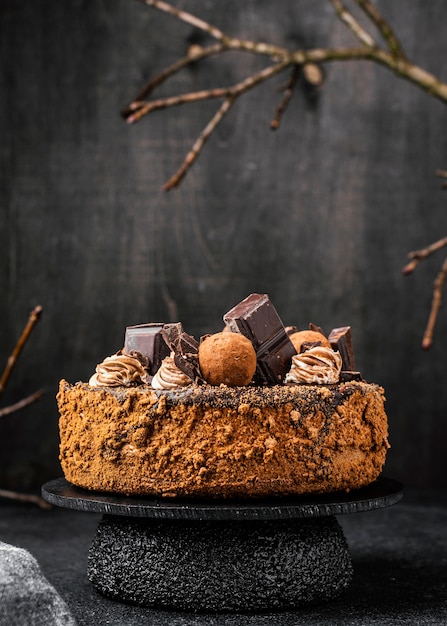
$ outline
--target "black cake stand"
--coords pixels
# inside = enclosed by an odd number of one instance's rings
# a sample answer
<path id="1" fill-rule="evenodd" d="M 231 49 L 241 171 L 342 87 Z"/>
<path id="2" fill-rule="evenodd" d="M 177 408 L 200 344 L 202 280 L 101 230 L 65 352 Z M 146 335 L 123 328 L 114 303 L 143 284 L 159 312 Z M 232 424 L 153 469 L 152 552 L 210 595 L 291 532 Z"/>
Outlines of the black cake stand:
<path id="1" fill-rule="evenodd" d="M 195 611 L 247 611 L 286 610 L 335 598 L 349 585 L 353 572 L 348 546 L 336 516 L 382 508 L 395 504 L 402 498 L 402 485 L 394 480 L 382 477 L 367 487 L 346 493 L 287 498 L 273 498 L 258 500 L 220 500 L 126 497 L 87 491 L 73 486 L 62 478 L 46 483 L 42 489 L 42 497 L 51 504 L 71 509 L 103 514 L 89 551 L 87 575 L 90 581 L 100 593 L 115 600 L 150 607 Z"/>

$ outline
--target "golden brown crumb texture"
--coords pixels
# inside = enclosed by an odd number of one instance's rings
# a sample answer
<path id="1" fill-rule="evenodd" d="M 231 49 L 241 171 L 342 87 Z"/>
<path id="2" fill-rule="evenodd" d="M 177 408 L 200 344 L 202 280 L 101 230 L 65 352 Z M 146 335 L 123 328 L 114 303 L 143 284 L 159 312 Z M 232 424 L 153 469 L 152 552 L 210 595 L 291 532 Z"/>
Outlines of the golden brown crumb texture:
<path id="1" fill-rule="evenodd" d="M 255 497 L 325 492 L 359 488 L 374 481 L 381 472 L 389 444 L 383 389 L 377 385 L 356 381 L 331 385 L 287 385 L 268 387 L 236 387 L 196 385 L 173 391 L 156 391 L 148 386 L 130 387 L 91 387 L 85 383 L 70 384 L 62 380 L 57 398 L 60 414 L 60 459 L 65 478 L 77 486 L 92 490 L 131 495 L 234 497 Z"/>

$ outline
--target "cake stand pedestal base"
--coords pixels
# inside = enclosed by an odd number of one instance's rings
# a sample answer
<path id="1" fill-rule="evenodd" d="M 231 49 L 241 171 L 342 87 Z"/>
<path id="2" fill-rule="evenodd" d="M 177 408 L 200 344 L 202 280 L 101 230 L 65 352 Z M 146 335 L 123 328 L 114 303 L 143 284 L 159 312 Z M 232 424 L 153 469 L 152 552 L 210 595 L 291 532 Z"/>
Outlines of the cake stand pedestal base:
<path id="1" fill-rule="evenodd" d="M 394 480 L 381 478 L 371 485 L 355 492 L 291 498 L 272 498 L 261 501 L 222 501 L 150 498 L 129 498 L 86 491 L 73 486 L 63 479 L 52 481 L 42 487 L 42 495 L 50 504 L 80 510 L 104 513 L 90 547 L 87 574 L 90 581 L 101 594 L 118 601 L 156 608 L 192 611 L 258 612 L 272 610 L 290 610 L 309 603 L 318 603 L 334 599 L 349 586 L 353 573 L 349 550 L 341 528 L 335 516 L 386 507 L 397 502 L 402 498 L 402 486 Z"/>
<path id="2" fill-rule="evenodd" d="M 144 520 L 104 515 L 90 549 L 88 563 L 88 578 L 99 592 L 115 600 L 146 606 L 195 611 L 256 611 L 291 609 L 305 603 L 318 602 L 335 598 L 349 585 L 352 575 L 352 565 L 347 545 L 341 528 L 334 516 L 313 519 L 270 521 L 214 521 Z"/>

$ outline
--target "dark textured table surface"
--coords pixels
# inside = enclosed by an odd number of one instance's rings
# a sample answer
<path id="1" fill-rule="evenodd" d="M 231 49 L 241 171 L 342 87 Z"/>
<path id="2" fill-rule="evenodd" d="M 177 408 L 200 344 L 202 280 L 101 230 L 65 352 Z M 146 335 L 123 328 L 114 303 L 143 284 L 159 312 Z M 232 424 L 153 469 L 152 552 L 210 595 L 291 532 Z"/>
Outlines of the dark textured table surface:
<path id="1" fill-rule="evenodd" d="M 95 591 L 86 576 L 88 549 L 102 515 L 56 508 L 46 511 L 29 504 L 16 504 L 0 499 L 0 541 L 25 548 L 36 558 L 45 576 L 65 600 L 79 625 L 102 624 L 121 626 L 132 625 L 213 626 L 254 625 L 259 626 L 304 624 L 308 625 L 331 624 L 350 625 L 447 624 L 447 492 L 435 491 L 416 492 L 406 489 L 403 500 L 394 506 L 384 509 L 338 517 L 349 545 L 354 568 L 353 582 L 345 594 L 333 602 L 285 613 L 255 615 L 170 613 L 125 605 L 104 598 Z"/>

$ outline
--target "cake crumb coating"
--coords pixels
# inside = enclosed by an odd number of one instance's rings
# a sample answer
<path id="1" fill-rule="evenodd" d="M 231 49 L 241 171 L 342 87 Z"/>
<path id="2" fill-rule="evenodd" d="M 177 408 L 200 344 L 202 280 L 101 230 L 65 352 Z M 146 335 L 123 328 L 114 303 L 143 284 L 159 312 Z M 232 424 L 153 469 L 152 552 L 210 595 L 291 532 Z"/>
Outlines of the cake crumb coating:
<path id="1" fill-rule="evenodd" d="M 388 447 L 388 423 L 384 408 L 384 391 L 380 386 L 360 381 L 353 381 L 331 385 L 290 385 L 237 387 L 198 385 L 167 391 L 155 390 L 146 385 L 135 387 L 93 387 L 80 382 L 73 385 L 62 379 L 57 397 L 60 415 L 60 462 L 66 479 L 75 485 L 90 490 L 130 495 L 230 498 L 246 498 L 297 495 L 356 489 L 373 482 L 382 471 Z"/>

